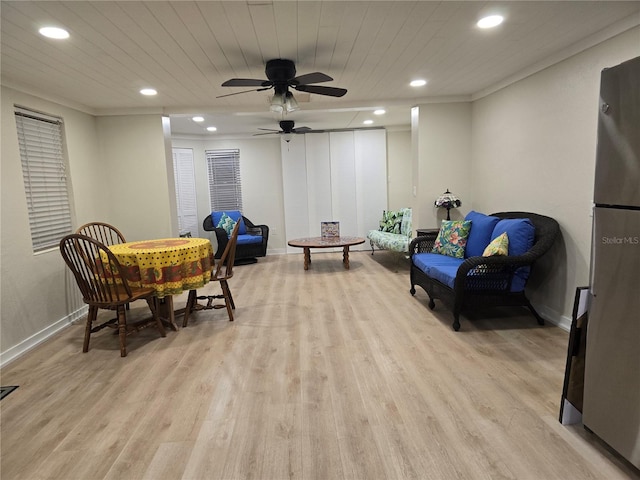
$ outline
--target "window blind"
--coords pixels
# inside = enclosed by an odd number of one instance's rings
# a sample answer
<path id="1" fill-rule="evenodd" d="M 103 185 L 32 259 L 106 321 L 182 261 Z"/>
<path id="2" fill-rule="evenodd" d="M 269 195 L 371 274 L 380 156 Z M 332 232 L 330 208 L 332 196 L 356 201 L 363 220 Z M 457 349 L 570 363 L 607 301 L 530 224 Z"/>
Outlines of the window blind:
<path id="1" fill-rule="evenodd" d="M 216 211 L 225 210 L 237 210 L 242 211 L 242 197 L 241 182 L 239 160 L 239 149 L 233 149 L 231 150 L 209 150 L 205 151 L 206 158 L 207 162 L 211 209 Z"/>
<path id="2" fill-rule="evenodd" d="M 66 171 L 63 152 L 62 119 L 19 108 L 15 112 L 15 116 L 20 152 L 33 248 L 35 252 L 58 246 L 60 238 L 72 232 L 71 210 L 69 201 Z"/>

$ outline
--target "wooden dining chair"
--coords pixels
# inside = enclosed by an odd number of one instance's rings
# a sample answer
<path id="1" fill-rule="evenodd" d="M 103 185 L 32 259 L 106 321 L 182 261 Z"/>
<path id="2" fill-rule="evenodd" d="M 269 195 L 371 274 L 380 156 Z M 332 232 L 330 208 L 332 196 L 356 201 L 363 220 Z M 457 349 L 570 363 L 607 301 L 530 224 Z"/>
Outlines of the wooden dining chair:
<path id="1" fill-rule="evenodd" d="M 187 327 L 190 314 L 195 310 L 217 309 L 226 308 L 229 317 L 229 321 L 233 321 L 233 311 L 235 307 L 234 301 L 227 281 L 233 276 L 233 270 L 239 226 L 239 222 L 237 222 L 222 255 L 214 267 L 211 277 L 211 282 L 219 282 L 222 293 L 217 295 L 198 296 L 196 290 L 190 290 L 188 296 L 183 319 L 183 327 Z M 198 304 L 198 300 L 207 300 L 206 305 Z M 224 303 L 212 303 L 217 299 L 222 299 Z"/>
<path id="2" fill-rule="evenodd" d="M 107 246 L 88 236 L 79 234 L 73 234 L 63 237 L 59 245 L 62 257 L 74 276 L 77 284 L 83 296 L 83 300 L 89 307 L 84 337 L 83 352 L 87 352 L 89 348 L 90 335 L 106 327 L 117 328 L 119 333 L 120 351 L 122 357 L 127 356 L 126 345 L 126 336 L 151 324 L 155 324 L 163 337 L 167 335 L 157 312 L 153 288 L 133 287 L 129 285 L 117 259 L 110 251 Z M 140 299 L 146 300 L 152 313 L 152 320 L 128 326 L 125 305 Z M 99 309 L 117 310 L 117 317 L 103 322 L 94 326 Z"/>
<path id="3" fill-rule="evenodd" d="M 78 228 L 75 233 L 85 235 L 94 239 L 107 246 L 116 244 L 127 243 L 122 233 L 115 227 L 109 224 L 101 222 L 90 222 Z"/>

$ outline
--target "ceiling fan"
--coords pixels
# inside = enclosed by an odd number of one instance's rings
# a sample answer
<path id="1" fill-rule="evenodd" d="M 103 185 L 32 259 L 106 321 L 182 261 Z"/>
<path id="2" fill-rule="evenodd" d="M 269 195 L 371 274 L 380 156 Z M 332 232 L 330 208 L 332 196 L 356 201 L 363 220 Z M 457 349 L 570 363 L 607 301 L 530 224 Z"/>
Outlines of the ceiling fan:
<path id="1" fill-rule="evenodd" d="M 296 128 L 294 128 L 295 124 L 293 120 L 283 120 L 279 122 L 280 130 L 258 128 L 266 132 L 262 133 L 257 133 L 253 136 L 278 134 L 283 136 L 284 140 L 288 143 L 291 139 L 293 134 L 301 134 L 313 132 L 318 132 L 320 131 L 315 131 L 310 128 L 305 126 Z"/>
<path id="2" fill-rule="evenodd" d="M 265 71 L 268 80 L 255 79 L 233 78 L 221 84 L 225 87 L 261 87 L 255 89 L 219 96 L 217 98 L 244 93 L 251 91 L 263 91 L 274 88 L 274 95 L 272 101 L 272 111 L 292 111 L 297 109 L 297 103 L 289 90 L 289 86 L 298 91 L 328 96 L 341 97 L 347 93 L 346 89 L 334 87 L 320 86 L 311 84 L 333 81 L 332 77 L 320 72 L 314 72 L 296 77 L 296 69 L 293 61 L 285 59 L 274 59 L 267 61 Z"/>
<path id="3" fill-rule="evenodd" d="M 355 131 L 379 129 L 380 127 L 347 128 L 321 129 L 312 129 L 306 126 L 295 128 L 295 122 L 291 120 L 282 120 L 279 122 L 280 130 L 260 128 L 258 129 L 264 131 L 264 133 L 257 133 L 253 136 L 280 134 L 278 135 L 282 135 L 285 142 L 289 143 L 291 140 L 294 134 L 317 133 L 342 132 L 350 132 Z"/>

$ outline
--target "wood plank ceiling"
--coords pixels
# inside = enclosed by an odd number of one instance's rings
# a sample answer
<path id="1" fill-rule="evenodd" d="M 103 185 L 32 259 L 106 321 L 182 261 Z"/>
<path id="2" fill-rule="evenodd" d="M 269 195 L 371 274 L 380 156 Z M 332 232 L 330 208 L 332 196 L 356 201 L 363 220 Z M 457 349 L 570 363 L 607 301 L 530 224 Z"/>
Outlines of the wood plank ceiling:
<path id="1" fill-rule="evenodd" d="M 303 109 L 289 116 L 314 128 L 358 128 L 374 107 L 386 107 L 388 114 L 376 120 L 379 125 L 409 124 L 409 106 L 442 98 L 469 99 L 552 58 L 577 52 L 595 37 L 610 36 L 640 23 L 640 1 L 477 2 L 393 1 L 252 1 L 1 1 L 1 84 L 63 102 L 96 114 L 154 111 L 177 115 L 175 126 L 184 123 L 184 133 L 200 133 L 203 126 L 192 123 L 187 114 L 200 113 L 223 125 L 218 134 L 255 131 L 258 127 L 274 128 L 277 124 L 268 108 L 269 92 L 258 92 L 215 98 L 244 89 L 220 87 L 222 82 L 233 77 L 265 79 L 264 64 L 273 57 L 295 60 L 298 74 L 320 71 L 335 79 L 323 85 L 348 88 L 346 97 L 336 98 L 294 92 Z M 72 36 L 66 41 L 43 39 L 36 31 L 46 23 L 65 27 Z M 483 31 L 474 26 L 479 17 L 496 11 L 505 16 L 505 23 L 492 31 Z M 418 91 L 408 86 L 410 79 L 426 78 L 429 84 Z M 156 97 L 142 97 L 137 91 L 150 85 L 160 92 Z"/>

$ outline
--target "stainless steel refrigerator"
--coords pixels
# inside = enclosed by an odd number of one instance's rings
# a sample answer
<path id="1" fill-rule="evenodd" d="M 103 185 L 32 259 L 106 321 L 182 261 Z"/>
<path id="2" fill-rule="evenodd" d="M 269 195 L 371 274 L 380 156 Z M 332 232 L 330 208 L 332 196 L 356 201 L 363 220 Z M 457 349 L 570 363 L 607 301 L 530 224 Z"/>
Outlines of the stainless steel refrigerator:
<path id="1" fill-rule="evenodd" d="M 621 64 L 601 71 L 601 82 L 595 179 L 590 298 L 585 367 L 583 415 L 583 424 L 636 467 L 640 469 L 640 56 Z"/>

